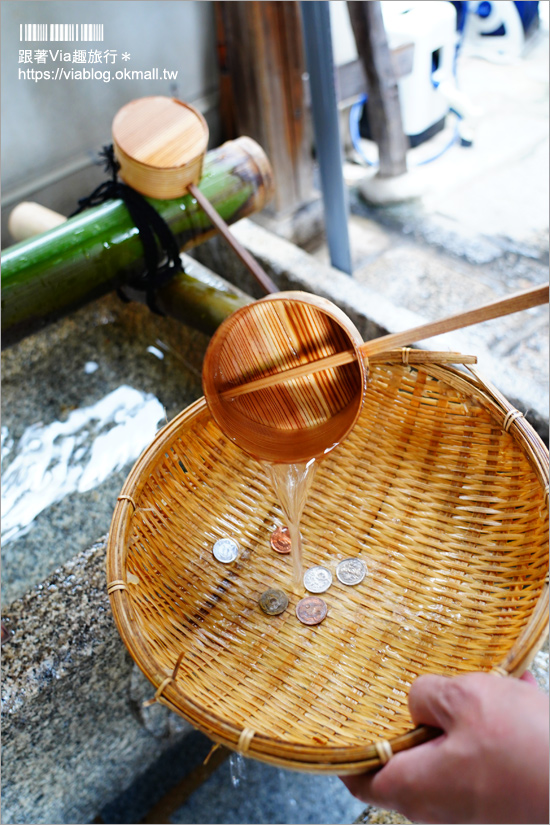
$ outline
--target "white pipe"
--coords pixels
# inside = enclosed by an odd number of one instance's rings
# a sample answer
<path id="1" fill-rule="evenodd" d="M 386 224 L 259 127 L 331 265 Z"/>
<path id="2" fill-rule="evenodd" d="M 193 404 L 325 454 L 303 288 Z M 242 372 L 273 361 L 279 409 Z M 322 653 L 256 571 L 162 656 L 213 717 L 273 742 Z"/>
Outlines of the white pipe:
<path id="1" fill-rule="evenodd" d="M 11 235 L 16 242 L 25 240 L 33 236 L 47 231 L 57 226 L 66 221 L 64 216 L 46 207 L 34 202 L 22 202 L 15 207 L 10 214 L 8 224 L 8 228 Z"/>

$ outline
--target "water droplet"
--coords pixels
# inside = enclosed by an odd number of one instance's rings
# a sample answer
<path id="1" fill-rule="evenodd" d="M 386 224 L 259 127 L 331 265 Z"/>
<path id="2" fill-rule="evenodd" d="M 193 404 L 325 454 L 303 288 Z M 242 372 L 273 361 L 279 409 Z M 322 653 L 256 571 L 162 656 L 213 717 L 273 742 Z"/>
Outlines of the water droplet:
<path id="1" fill-rule="evenodd" d="M 240 753 L 233 752 L 230 756 L 229 761 L 230 774 L 232 786 L 236 788 L 240 786 L 241 782 L 246 779 L 246 766 L 244 758 Z"/>

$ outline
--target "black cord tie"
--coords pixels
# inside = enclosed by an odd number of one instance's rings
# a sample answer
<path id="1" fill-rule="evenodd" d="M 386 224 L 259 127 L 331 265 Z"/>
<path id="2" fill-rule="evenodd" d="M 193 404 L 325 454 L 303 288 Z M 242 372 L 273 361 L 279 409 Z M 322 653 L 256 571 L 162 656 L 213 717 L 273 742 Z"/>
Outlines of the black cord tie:
<path id="1" fill-rule="evenodd" d="M 68 217 L 73 217 L 86 209 L 101 204 L 110 199 L 119 199 L 123 200 L 138 231 L 143 247 L 145 263 L 145 270 L 142 274 L 132 277 L 127 283 L 131 288 L 145 292 L 147 304 L 152 311 L 162 315 L 155 302 L 155 292 L 171 280 L 182 268 L 177 241 L 167 223 L 148 201 L 140 193 L 118 180 L 119 162 L 115 159 L 113 144 L 104 146 L 99 155 L 105 162 L 105 170 L 111 174 L 111 179 L 100 184 L 90 195 L 78 200 L 79 207 Z M 126 301 L 130 300 L 118 289 L 119 296 Z"/>

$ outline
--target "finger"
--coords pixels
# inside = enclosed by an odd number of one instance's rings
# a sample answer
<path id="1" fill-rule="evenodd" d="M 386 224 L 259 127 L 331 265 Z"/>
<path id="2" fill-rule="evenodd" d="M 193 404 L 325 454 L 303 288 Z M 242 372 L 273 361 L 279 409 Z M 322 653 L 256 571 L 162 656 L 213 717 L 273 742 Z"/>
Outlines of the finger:
<path id="1" fill-rule="evenodd" d="M 392 772 L 389 771 L 389 763 L 380 769 L 357 775 L 349 776 L 341 776 L 340 778 L 351 794 L 362 802 L 380 807 L 387 807 L 395 810 L 395 793 L 400 791 L 401 787 L 401 783 L 398 778 L 398 785 L 397 789 L 393 787 L 390 775 L 390 781 L 386 781 L 385 777 L 389 774 L 394 774 L 395 762 L 400 755 L 398 754 L 392 758 Z"/>
<path id="2" fill-rule="evenodd" d="M 441 761 L 440 750 L 444 740 L 440 738 L 395 755 L 383 768 L 377 771 L 359 775 L 340 777 L 350 792 L 362 802 L 380 807 L 399 811 L 410 817 L 412 812 L 418 813 L 421 821 L 426 821 L 421 814 L 424 803 L 433 793 L 433 778 Z"/>
<path id="3" fill-rule="evenodd" d="M 350 793 L 362 802 L 366 804 L 375 804 L 371 794 L 371 790 L 372 780 L 376 773 L 370 772 L 371 773 L 339 777 Z"/>
<path id="4" fill-rule="evenodd" d="M 415 725 L 423 724 L 439 728 L 445 731 L 452 725 L 453 715 L 448 699 L 450 678 L 431 674 L 418 677 L 412 684 L 408 699 L 410 713 Z"/>
<path id="5" fill-rule="evenodd" d="M 446 746 L 446 737 L 442 736 L 397 754 L 377 773 L 373 775 L 369 787 L 369 799 L 376 806 L 398 811 L 414 821 L 429 822 L 439 822 L 442 820 L 429 818 L 428 812 L 434 797 L 434 779 L 438 774 L 443 757 L 441 752 Z"/>
<path id="6" fill-rule="evenodd" d="M 528 683 L 538 688 L 538 684 L 535 678 L 531 672 L 527 670 L 527 671 L 524 672 L 520 678 L 520 680 Z"/>

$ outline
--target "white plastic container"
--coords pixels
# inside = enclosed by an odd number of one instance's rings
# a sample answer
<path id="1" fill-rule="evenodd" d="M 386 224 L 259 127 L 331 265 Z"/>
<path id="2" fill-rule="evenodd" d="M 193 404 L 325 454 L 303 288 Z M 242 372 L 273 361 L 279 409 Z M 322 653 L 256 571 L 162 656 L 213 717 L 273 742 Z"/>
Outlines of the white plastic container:
<path id="1" fill-rule="evenodd" d="M 414 43 L 413 67 L 411 73 L 399 79 L 398 83 L 404 131 L 412 140 L 412 144 L 420 142 L 423 135 L 442 121 L 449 111 L 449 101 L 439 88 L 434 88 L 433 73 L 435 67 L 438 80 L 448 86 L 453 80 L 453 64 L 457 40 L 456 25 L 456 10 L 450 2 L 414 2 L 404 3 L 391 0 L 381 4 L 389 46 L 393 49 L 406 43 Z"/>

